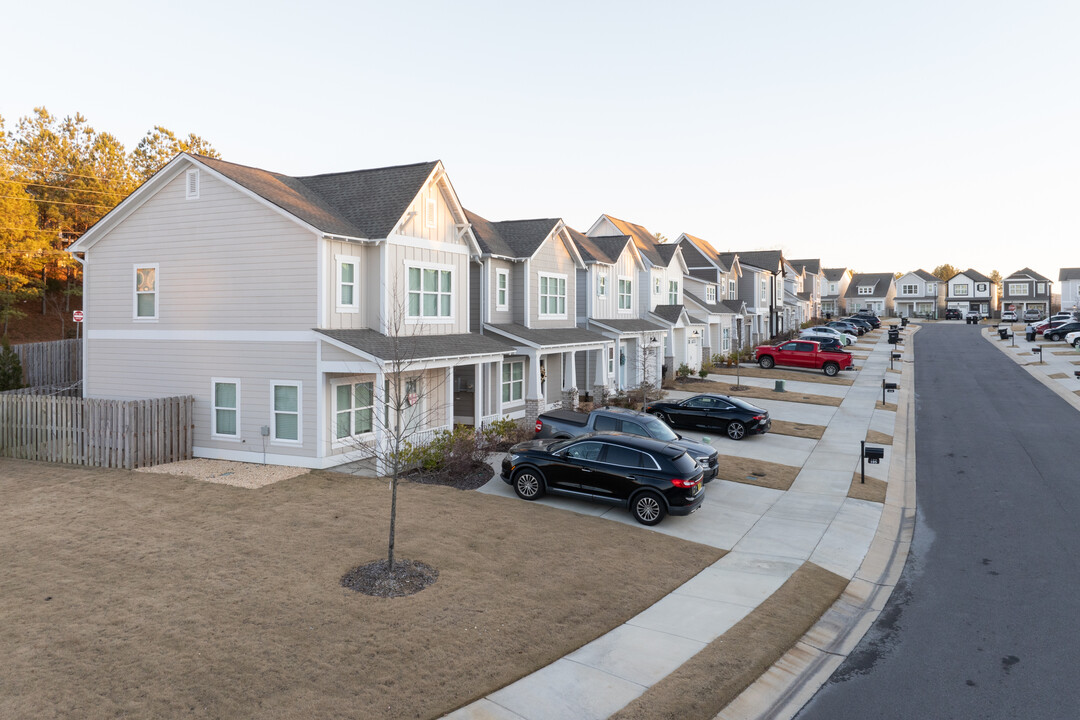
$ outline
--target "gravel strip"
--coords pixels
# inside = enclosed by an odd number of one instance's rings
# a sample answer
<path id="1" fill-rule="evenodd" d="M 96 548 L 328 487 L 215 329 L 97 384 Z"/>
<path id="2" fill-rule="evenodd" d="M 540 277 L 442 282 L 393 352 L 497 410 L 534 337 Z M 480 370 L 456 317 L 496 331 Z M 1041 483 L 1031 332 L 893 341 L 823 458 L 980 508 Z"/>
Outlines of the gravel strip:
<path id="1" fill-rule="evenodd" d="M 251 489 L 259 488 L 283 480 L 295 477 L 309 472 L 308 468 L 278 465 L 267 465 L 234 461 L 207 459 L 194 459 L 136 469 L 143 472 L 177 475 L 210 482 Z"/>

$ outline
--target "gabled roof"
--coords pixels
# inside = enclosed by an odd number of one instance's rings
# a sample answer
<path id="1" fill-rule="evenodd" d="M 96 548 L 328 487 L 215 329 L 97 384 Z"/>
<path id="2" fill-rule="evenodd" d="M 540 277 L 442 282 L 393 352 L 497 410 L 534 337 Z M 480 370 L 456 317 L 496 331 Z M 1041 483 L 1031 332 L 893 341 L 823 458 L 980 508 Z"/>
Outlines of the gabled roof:
<path id="1" fill-rule="evenodd" d="M 1025 276 L 1029 277 L 1039 282 L 1051 282 L 1049 279 L 1036 272 L 1028 267 L 1022 269 L 1013 273 L 1004 279 L 1007 279 Z"/>
<path id="2" fill-rule="evenodd" d="M 764 251 L 739 252 L 738 256 L 741 264 L 748 265 L 775 273 L 782 271 L 782 265 L 783 261 L 782 252 L 778 250 L 768 250 Z"/>
<path id="3" fill-rule="evenodd" d="M 603 217 L 613 224 L 622 235 L 630 236 L 633 240 L 638 252 L 652 264 L 657 265 L 667 265 L 655 249 L 659 244 L 655 236 L 643 226 L 628 222 L 605 214 Z M 670 261 L 670 255 L 667 260 Z"/>
<path id="4" fill-rule="evenodd" d="M 556 218 L 521 220 L 492 222 L 466 209 L 465 213 L 483 254 L 492 255 L 514 259 L 525 259 L 531 257 L 558 226 L 561 221 Z"/>
<path id="5" fill-rule="evenodd" d="M 577 245 L 586 263 L 597 262 L 612 265 L 616 263 L 626 246 L 632 239 L 628 236 L 612 236 L 590 237 L 572 229 L 568 229 L 572 238 Z"/>
<path id="6" fill-rule="evenodd" d="M 662 319 L 666 322 L 673 325 L 679 322 L 680 318 L 686 311 L 684 306 L 680 304 L 678 305 L 658 305 L 650 312 L 654 315 Z"/>
<path id="7" fill-rule="evenodd" d="M 439 163 L 435 161 L 372 169 L 301 177 L 294 177 L 202 156 L 192 156 L 199 162 L 216 171 L 298 218 L 327 233 L 367 239 L 385 238 L 391 233 Z"/>
<path id="8" fill-rule="evenodd" d="M 885 297 L 888 293 L 889 285 L 894 281 L 894 275 L 891 273 L 860 273 L 853 276 L 844 297 L 854 298 L 867 296 L 858 294 L 858 287 L 872 286 L 874 290 L 870 297 Z"/>
<path id="9" fill-rule="evenodd" d="M 812 274 L 821 274 L 821 266 L 820 259 L 799 259 L 797 260 L 788 260 L 788 263 L 792 265 L 796 270 L 802 269 L 804 272 L 808 272 Z"/>
<path id="10" fill-rule="evenodd" d="M 1076 280 L 1080 280 L 1080 268 L 1061 268 L 1059 271 L 1059 281 Z"/>
<path id="11" fill-rule="evenodd" d="M 825 268 L 823 272 L 827 281 L 832 282 L 839 282 L 848 272 L 848 268 Z"/>
<path id="12" fill-rule="evenodd" d="M 726 253 L 729 259 L 725 262 L 724 258 L 710 242 L 692 235 L 684 233 L 675 241 L 677 245 L 685 242 L 691 245 L 709 261 L 718 267 L 721 271 L 726 272 L 730 271 L 731 267 L 731 262 L 736 256 L 732 253 Z"/>
<path id="13" fill-rule="evenodd" d="M 467 333 L 447 335 L 404 335 L 396 337 L 389 336 L 370 329 L 342 329 L 338 330 L 316 329 L 318 333 L 356 349 L 369 356 L 386 361 L 415 361 L 508 353 L 512 351 L 504 342 L 478 333 Z"/>
<path id="14" fill-rule="evenodd" d="M 654 247 L 662 260 L 662 264 L 666 266 L 670 265 L 671 261 L 679 250 L 679 245 L 672 243 L 659 243 Z"/>
<path id="15" fill-rule="evenodd" d="M 739 301 L 716 300 L 716 302 L 710 303 L 696 295 L 696 294 L 684 289 L 683 293 L 684 299 L 697 308 L 709 312 L 717 314 L 741 314 L 743 311 Z"/>
<path id="16" fill-rule="evenodd" d="M 915 275 L 921 279 L 928 282 L 940 282 L 940 278 L 922 269 L 918 269 L 908 273 Z"/>
<path id="17" fill-rule="evenodd" d="M 959 272 L 949 278 L 949 282 L 956 277 L 962 275 L 977 282 L 984 282 L 988 283 L 992 282 L 988 277 L 970 268 L 964 271 Z"/>

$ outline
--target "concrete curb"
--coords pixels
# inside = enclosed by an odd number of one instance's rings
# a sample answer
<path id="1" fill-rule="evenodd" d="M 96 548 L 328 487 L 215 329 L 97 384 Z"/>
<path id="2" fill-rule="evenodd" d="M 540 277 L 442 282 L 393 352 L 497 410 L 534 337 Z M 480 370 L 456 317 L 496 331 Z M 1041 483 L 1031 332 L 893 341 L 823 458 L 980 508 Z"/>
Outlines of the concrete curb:
<path id="1" fill-rule="evenodd" d="M 885 503 L 875 536 L 859 569 L 840 598 L 784 656 L 716 716 L 714 720 L 787 720 L 793 717 L 814 695 L 855 647 L 883 610 L 902 573 L 912 541 L 916 515 L 914 397 L 913 338 L 920 327 L 908 326 L 907 341 L 903 353 L 900 391 L 893 442 L 893 455 Z"/>

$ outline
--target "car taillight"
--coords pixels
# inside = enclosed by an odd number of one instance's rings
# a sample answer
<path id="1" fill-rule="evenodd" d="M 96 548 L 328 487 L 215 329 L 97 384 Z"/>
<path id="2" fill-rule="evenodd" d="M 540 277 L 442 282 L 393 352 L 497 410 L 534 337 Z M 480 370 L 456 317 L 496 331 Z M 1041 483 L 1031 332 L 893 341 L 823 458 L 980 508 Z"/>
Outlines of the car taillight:
<path id="1" fill-rule="evenodd" d="M 535 427 L 535 432 L 537 433 L 541 432 L 543 425 L 542 421 L 538 419 L 537 419 Z"/>
<path id="2" fill-rule="evenodd" d="M 764 415 L 757 415 L 752 418 L 752 420 L 759 421 L 764 420 L 766 416 Z"/>
<path id="3" fill-rule="evenodd" d="M 697 480 L 674 478 L 670 480 L 675 487 L 690 489 L 689 488 L 695 487 L 697 483 Z"/>

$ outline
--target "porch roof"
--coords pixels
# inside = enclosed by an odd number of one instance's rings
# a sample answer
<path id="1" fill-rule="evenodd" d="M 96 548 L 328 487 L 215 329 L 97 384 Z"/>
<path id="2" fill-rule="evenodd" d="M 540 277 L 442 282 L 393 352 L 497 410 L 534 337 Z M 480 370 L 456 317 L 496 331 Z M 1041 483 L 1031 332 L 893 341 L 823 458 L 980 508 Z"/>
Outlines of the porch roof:
<path id="1" fill-rule="evenodd" d="M 577 327 L 553 328 L 529 328 L 519 324 L 485 324 L 484 328 L 498 334 L 494 337 L 490 334 L 484 336 L 504 345 L 516 341 L 521 344 L 537 348 L 595 345 L 610 342 L 608 338 L 600 334 Z"/>
<path id="2" fill-rule="evenodd" d="M 389 336 L 370 329 L 343 329 L 339 330 L 315 329 L 318 333 L 356 349 L 383 362 L 405 360 L 409 361 L 442 359 L 509 354 L 512 349 L 498 339 L 476 333 L 471 333 L 443 335 L 413 335 Z"/>
<path id="3" fill-rule="evenodd" d="M 661 332 L 667 330 L 662 326 L 640 318 L 626 319 L 604 319 L 590 318 L 589 323 L 615 332 L 624 333 Z"/>

